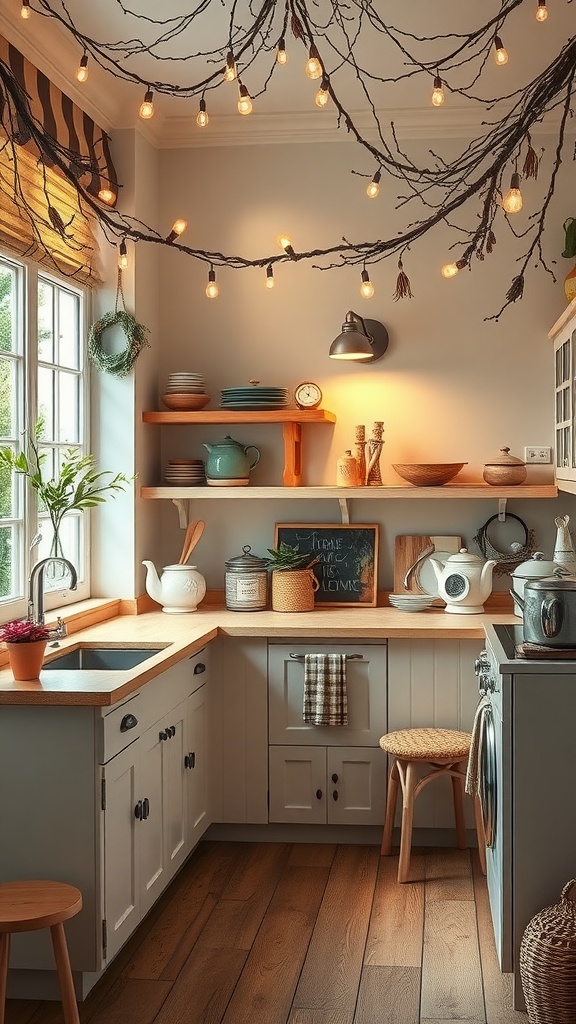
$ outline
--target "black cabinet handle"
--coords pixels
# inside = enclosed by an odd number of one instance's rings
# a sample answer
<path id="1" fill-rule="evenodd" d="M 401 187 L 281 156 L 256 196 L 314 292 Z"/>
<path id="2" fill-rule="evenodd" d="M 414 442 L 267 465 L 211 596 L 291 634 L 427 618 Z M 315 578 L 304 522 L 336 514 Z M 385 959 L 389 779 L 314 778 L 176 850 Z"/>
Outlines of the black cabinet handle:
<path id="1" fill-rule="evenodd" d="M 169 729 L 167 730 L 172 737 L 176 735 L 176 726 L 173 725 L 167 728 Z"/>
<path id="2" fill-rule="evenodd" d="M 323 796 L 322 790 L 321 789 L 317 789 L 316 794 L 316 798 L 319 800 L 321 800 Z"/>
<path id="3" fill-rule="evenodd" d="M 162 741 L 166 740 L 170 737 L 167 731 L 162 731 L 162 729 L 159 733 L 159 740 Z"/>
<path id="4" fill-rule="evenodd" d="M 193 672 L 194 675 L 200 674 L 206 671 L 206 666 L 204 663 L 198 662 L 195 666 Z"/>
<path id="5" fill-rule="evenodd" d="M 337 783 L 339 778 L 338 774 L 337 773 L 333 773 L 331 777 L 333 783 Z"/>
<path id="6" fill-rule="evenodd" d="M 337 790 L 334 790 L 332 795 L 334 801 L 338 801 L 339 796 Z"/>
<path id="7" fill-rule="evenodd" d="M 134 814 L 135 818 L 141 821 L 143 818 L 143 804 L 142 800 L 139 800 L 136 805 L 134 809 Z"/>
<path id="8" fill-rule="evenodd" d="M 150 808 L 150 804 L 148 798 L 144 798 L 142 802 L 142 819 L 145 820 L 149 817 Z"/>
<path id="9" fill-rule="evenodd" d="M 125 732 L 136 727 L 138 724 L 138 719 L 132 714 L 130 713 L 125 715 L 122 719 L 120 726 L 120 731 Z"/>
<path id="10" fill-rule="evenodd" d="M 195 766 L 195 752 L 189 752 L 184 758 L 184 764 L 187 769 L 193 769 Z"/>

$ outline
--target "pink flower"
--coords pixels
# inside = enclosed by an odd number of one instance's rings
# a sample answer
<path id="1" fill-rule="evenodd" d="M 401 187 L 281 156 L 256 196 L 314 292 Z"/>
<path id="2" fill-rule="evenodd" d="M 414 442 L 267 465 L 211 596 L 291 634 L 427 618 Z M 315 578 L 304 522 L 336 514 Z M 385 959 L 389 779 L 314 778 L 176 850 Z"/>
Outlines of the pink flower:
<path id="1" fill-rule="evenodd" d="M 0 641 L 7 643 L 29 643 L 48 639 L 49 635 L 49 631 L 47 627 L 36 624 L 28 620 L 14 620 L 0 625 Z"/>

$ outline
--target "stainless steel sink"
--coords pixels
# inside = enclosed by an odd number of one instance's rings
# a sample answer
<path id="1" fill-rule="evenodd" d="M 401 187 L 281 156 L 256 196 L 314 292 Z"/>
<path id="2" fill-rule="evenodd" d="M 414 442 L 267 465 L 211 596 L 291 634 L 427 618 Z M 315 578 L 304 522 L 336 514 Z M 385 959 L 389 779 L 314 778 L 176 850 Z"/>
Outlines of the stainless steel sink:
<path id="1" fill-rule="evenodd" d="M 80 646 L 73 650 L 65 652 L 43 664 L 42 671 L 51 670 L 103 670 L 124 671 L 135 667 L 160 652 L 161 648 L 132 648 L 92 647 Z"/>

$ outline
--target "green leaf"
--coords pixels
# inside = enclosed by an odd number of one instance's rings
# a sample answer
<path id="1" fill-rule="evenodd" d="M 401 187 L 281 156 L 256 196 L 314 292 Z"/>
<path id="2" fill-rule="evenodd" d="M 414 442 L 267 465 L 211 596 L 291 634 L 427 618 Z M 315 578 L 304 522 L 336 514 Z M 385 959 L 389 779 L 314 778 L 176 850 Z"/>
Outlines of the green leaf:
<path id="1" fill-rule="evenodd" d="M 576 218 L 568 218 L 563 225 L 565 233 L 565 248 L 562 254 L 563 257 L 568 258 L 574 258 L 576 255 Z"/>

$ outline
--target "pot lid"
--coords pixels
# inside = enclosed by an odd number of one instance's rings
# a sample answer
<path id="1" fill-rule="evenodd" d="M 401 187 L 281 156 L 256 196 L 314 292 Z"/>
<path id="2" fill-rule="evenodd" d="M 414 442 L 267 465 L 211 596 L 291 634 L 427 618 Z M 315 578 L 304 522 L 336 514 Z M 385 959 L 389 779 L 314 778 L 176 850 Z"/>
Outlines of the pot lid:
<path id="1" fill-rule="evenodd" d="M 253 571 L 259 569 L 267 569 L 267 560 L 261 557 L 251 554 L 251 545 L 243 545 L 243 554 L 233 557 L 225 562 L 226 569 L 234 571 Z"/>
<path id="2" fill-rule="evenodd" d="M 510 575 L 515 578 L 528 579 L 541 578 L 553 575 L 558 566 L 555 562 L 546 558 L 544 552 L 536 551 L 529 559 L 519 564 Z"/>
<path id="3" fill-rule="evenodd" d="M 555 591 L 576 591 L 576 576 L 570 575 L 566 575 L 561 568 L 555 571 L 554 575 L 538 579 L 531 579 L 526 582 L 525 587 L 525 591 L 528 589 L 532 591 L 544 591 L 548 590 Z"/>
<path id="4" fill-rule="evenodd" d="M 478 556 L 468 552 L 467 548 L 461 548 L 459 553 L 450 555 L 446 561 L 449 563 L 456 563 L 472 565 L 484 564 L 485 560 Z"/>
<path id="5" fill-rule="evenodd" d="M 488 461 L 485 465 L 515 466 L 519 465 L 524 466 L 525 462 L 519 458 L 509 454 L 510 452 L 509 447 L 501 447 L 499 455 Z"/>

